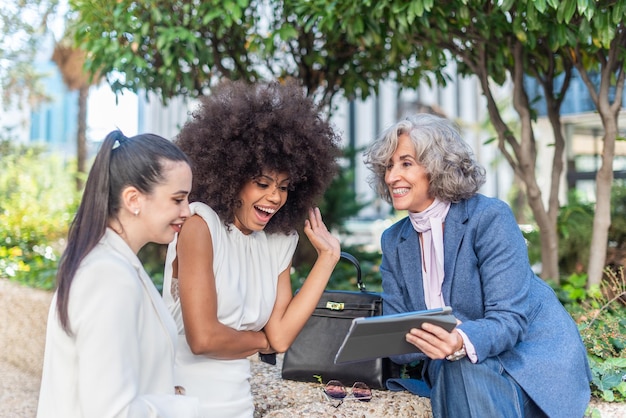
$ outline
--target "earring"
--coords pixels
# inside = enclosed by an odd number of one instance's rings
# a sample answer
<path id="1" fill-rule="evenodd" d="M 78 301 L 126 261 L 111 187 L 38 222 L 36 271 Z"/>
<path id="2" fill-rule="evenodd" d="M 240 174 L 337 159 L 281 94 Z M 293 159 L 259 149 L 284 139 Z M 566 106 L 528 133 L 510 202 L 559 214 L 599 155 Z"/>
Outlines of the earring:
<path id="1" fill-rule="evenodd" d="M 138 215 L 140 211 L 139 209 L 135 209 L 134 214 L 135 216 L 139 216 Z"/>

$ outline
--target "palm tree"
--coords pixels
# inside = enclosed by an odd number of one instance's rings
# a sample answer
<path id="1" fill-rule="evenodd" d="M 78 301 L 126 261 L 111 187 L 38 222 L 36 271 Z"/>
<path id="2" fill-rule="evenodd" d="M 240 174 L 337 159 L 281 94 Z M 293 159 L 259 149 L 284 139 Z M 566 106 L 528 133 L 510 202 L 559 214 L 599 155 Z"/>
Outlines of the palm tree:
<path id="1" fill-rule="evenodd" d="M 77 127 L 76 145 L 77 153 L 77 170 L 76 185 L 78 191 L 82 190 L 86 169 L 87 150 L 86 143 L 87 117 L 87 103 L 90 86 L 96 84 L 100 77 L 87 73 L 84 69 L 85 51 L 74 46 L 67 36 L 56 43 L 53 53 L 52 59 L 57 65 L 62 75 L 63 80 L 69 90 L 78 90 L 78 104 Z"/>

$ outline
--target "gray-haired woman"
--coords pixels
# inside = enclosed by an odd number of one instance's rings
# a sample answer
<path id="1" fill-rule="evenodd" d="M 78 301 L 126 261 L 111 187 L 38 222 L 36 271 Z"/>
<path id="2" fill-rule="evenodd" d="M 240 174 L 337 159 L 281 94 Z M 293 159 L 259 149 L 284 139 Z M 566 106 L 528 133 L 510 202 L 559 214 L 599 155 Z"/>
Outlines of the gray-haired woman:
<path id="1" fill-rule="evenodd" d="M 422 329 L 412 329 L 405 338 L 422 353 L 394 357 L 397 364 L 423 360 L 423 378 L 431 388 L 431 402 L 434 417 L 582 417 L 590 398 L 590 375 L 585 349 L 574 321 L 560 303 L 551 288 L 533 273 L 528 260 L 525 242 L 508 204 L 477 193 L 485 180 L 485 171 L 476 161 L 470 148 L 449 120 L 429 114 L 419 114 L 398 122 L 383 132 L 365 153 L 365 162 L 372 171 L 371 182 L 378 193 L 397 210 L 408 210 L 408 216 L 387 229 L 382 236 L 383 257 L 381 267 L 384 296 L 384 311 L 389 314 L 450 306 L 460 322 L 455 330 L 449 332 L 432 324 L 425 324 Z"/>

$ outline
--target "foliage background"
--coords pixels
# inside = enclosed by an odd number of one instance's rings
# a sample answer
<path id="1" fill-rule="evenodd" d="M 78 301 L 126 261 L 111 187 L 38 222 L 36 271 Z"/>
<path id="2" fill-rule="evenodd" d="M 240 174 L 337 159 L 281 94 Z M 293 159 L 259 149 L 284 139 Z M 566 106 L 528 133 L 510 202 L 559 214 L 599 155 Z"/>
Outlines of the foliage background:
<path id="1" fill-rule="evenodd" d="M 75 190 L 72 164 L 62 160 L 56 155 L 47 153 L 44 148 L 19 145 L 15 145 L 7 140 L 1 140 L 0 145 L 0 158 L 2 170 L 0 172 L 0 277 L 7 277 L 35 287 L 50 289 L 54 288 L 57 261 L 62 249 L 69 225 L 77 206 L 78 194 Z"/>

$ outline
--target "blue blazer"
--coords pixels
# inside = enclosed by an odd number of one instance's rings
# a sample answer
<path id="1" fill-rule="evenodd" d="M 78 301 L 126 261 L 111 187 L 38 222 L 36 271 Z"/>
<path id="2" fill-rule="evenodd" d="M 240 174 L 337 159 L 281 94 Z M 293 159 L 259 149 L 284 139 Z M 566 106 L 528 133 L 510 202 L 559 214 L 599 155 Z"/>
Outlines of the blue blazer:
<path id="1" fill-rule="evenodd" d="M 575 323 L 549 286 L 534 274 L 529 263 L 525 241 L 509 206 L 500 200 L 479 195 L 451 205 L 444 226 L 444 265 L 445 275 L 442 288 L 444 302 L 453 308 L 453 313 L 463 323 L 459 326 L 475 347 L 479 363 L 489 357 L 497 356 L 506 370 L 549 417 L 582 417 L 590 399 L 590 372 L 585 348 Z M 381 241 L 383 255 L 381 268 L 385 314 L 389 314 L 426 309 L 422 280 L 421 257 L 418 235 L 407 216 L 383 232 Z M 422 353 L 393 357 L 394 361 L 400 364 L 426 358 Z"/>

